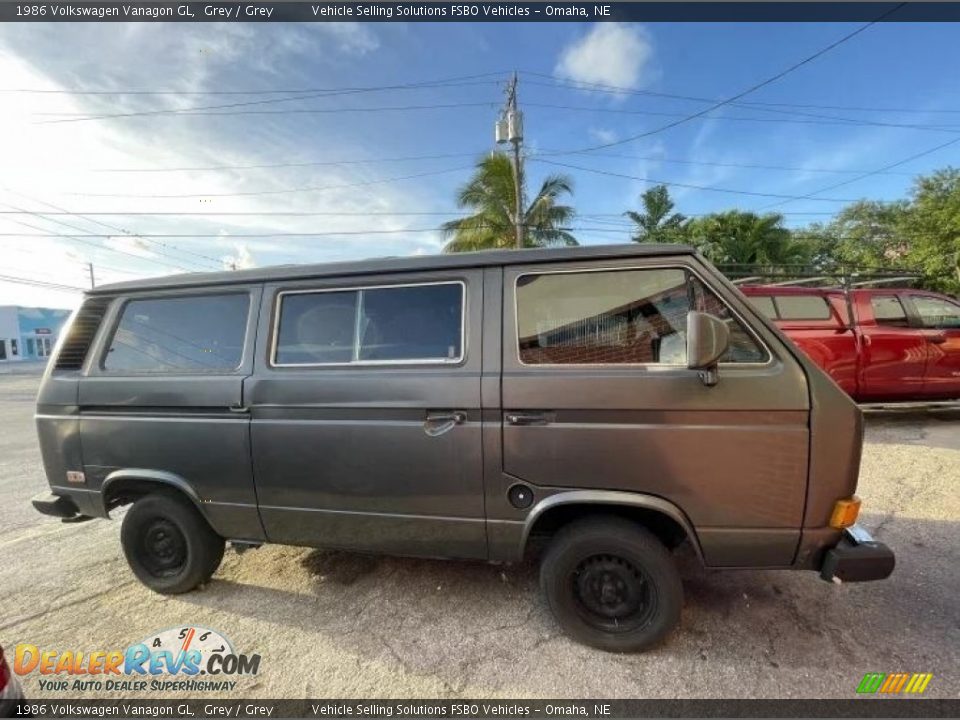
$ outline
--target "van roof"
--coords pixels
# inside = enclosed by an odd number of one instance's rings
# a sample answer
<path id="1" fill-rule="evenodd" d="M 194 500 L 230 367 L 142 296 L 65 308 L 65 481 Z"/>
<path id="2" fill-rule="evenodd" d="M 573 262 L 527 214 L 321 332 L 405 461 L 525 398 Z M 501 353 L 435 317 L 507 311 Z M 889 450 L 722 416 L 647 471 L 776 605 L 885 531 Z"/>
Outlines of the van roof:
<path id="1" fill-rule="evenodd" d="M 184 288 L 373 274 L 497 266 L 565 261 L 696 254 L 696 250 L 688 245 L 657 243 L 641 244 L 627 244 L 562 248 L 484 251 L 423 256 L 391 257 L 353 261 L 318 264 L 290 264 L 245 270 L 180 274 L 102 285 L 88 291 L 88 295 L 114 294 L 121 292 Z"/>

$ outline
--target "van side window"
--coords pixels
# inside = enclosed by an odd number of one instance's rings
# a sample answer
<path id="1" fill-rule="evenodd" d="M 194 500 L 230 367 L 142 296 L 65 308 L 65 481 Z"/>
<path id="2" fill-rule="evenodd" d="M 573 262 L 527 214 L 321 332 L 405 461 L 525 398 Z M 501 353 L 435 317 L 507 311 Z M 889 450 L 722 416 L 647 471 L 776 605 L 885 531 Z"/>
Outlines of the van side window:
<path id="1" fill-rule="evenodd" d="M 129 301 L 124 306 L 121 317 L 103 362 L 103 370 L 111 372 L 158 373 L 232 371 L 239 367 L 242 359 L 249 306 L 249 295 L 240 293 L 233 294 L 159 298 Z"/>
<path id="2" fill-rule="evenodd" d="M 523 364 L 686 364 L 686 314 L 693 308 L 709 312 L 728 321 L 732 334 L 731 350 L 723 360 L 727 362 L 763 362 L 767 356 L 720 300 L 697 279 L 688 276 L 684 269 L 619 270 L 527 275 L 518 278 L 516 290 L 519 358 Z"/>
<path id="3" fill-rule="evenodd" d="M 454 362 L 463 357 L 463 285 L 457 281 L 431 284 L 367 288 L 353 290 L 304 292 L 296 291 L 281 293 L 277 340 L 272 361 L 277 365 L 312 365 L 366 363 Z"/>
<path id="4" fill-rule="evenodd" d="M 872 297 L 870 301 L 876 322 L 881 325 L 900 327 L 909 327 L 909 322 L 904 309 L 899 299 L 893 295 L 882 295 Z"/>
<path id="5" fill-rule="evenodd" d="M 832 316 L 830 307 L 825 297 L 814 295 L 777 295 L 776 302 L 781 320 L 829 320 Z"/>

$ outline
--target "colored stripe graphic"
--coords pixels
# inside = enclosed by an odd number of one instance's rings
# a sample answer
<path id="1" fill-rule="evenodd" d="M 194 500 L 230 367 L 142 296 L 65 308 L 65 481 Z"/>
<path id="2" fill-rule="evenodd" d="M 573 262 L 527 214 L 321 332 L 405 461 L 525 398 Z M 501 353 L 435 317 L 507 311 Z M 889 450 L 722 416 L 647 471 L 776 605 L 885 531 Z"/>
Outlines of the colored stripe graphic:
<path id="1" fill-rule="evenodd" d="M 897 694 L 902 692 L 912 694 L 920 694 L 925 691 L 933 676 L 931 673 L 866 673 L 855 691 L 861 694 L 881 693 L 886 694 Z"/>
<path id="2" fill-rule="evenodd" d="M 857 693 L 870 694 L 877 692 L 885 677 L 885 674 L 881 673 L 867 673 L 864 676 L 856 691 Z"/>

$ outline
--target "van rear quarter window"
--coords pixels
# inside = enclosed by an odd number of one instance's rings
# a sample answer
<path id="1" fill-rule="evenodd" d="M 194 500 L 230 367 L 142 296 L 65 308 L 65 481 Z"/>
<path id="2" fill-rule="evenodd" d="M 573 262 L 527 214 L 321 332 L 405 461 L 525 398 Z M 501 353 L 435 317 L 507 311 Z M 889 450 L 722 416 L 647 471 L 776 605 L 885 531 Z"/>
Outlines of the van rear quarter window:
<path id="1" fill-rule="evenodd" d="M 730 347 L 722 362 L 766 362 L 768 355 L 723 302 L 696 277 L 679 268 L 650 269 L 530 274 L 518 278 L 516 291 L 519 357 L 523 364 L 653 364 L 686 365 L 686 316 L 691 309 L 707 312 L 727 321 L 731 336 Z"/>
<path id="2" fill-rule="evenodd" d="M 462 359 L 464 287 L 459 281 L 428 284 L 363 288 L 348 290 L 306 292 L 296 291 L 281 293 L 277 338 L 274 359 L 276 365 L 314 365 L 364 363 L 454 362 Z"/>
<path id="3" fill-rule="evenodd" d="M 244 292 L 219 295 L 157 298 L 128 301 L 123 307 L 121 316 L 103 361 L 103 370 L 111 372 L 157 373 L 230 371 L 239 367 L 242 359 L 250 298 Z"/>

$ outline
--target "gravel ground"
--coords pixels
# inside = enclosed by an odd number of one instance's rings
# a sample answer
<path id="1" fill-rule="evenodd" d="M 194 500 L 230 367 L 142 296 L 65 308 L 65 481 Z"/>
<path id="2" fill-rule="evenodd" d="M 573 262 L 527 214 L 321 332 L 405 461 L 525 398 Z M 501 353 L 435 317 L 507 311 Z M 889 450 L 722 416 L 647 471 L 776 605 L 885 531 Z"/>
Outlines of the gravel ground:
<path id="1" fill-rule="evenodd" d="M 204 589 L 171 599 L 153 594 L 133 579 L 121 554 L 118 522 L 63 523 L 35 514 L 27 501 L 45 488 L 32 420 L 36 375 L 0 374 L 0 608 L 0 642 L 10 650 L 23 641 L 58 650 L 121 649 L 164 627 L 198 625 L 221 630 L 239 651 L 263 656 L 259 676 L 242 678 L 231 697 L 481 697 L 732 698 L 745 697 L 850 698 L 864 672 L 933 672 L 927 697 L 957 697 L 960 692 L 960 493 L 960 411 L 870 414 L 859 492 L 864 499 L 863 523 L 898 553 L 895 575 L 885 582 L 836 586 L 822 582 L 812 573 L 777 571 L 704 572 L 686 557 L 682 563 L 686 598 L 681 627 L 661 649 L 642 655 L 613 656 L 572 643 L 559 633 L 538 595 L 535 567 L 385 558 L 271 546 L 239 555 L 230 551 L 211 583 Z M 43 698 L 36 672 L 24 678 L 27 696 Z"/>

